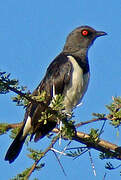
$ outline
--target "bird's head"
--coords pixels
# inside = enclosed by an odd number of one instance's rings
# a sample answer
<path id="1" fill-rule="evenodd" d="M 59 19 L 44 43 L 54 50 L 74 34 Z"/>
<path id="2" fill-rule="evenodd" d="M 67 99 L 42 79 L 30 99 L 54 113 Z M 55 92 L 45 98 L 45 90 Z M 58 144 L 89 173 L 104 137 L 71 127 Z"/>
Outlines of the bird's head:
<path id="1" fill-rule="evenodd" d="M 97 37 L 103 36 L 107 34 L 108 33 L 106 33 L 102 31 L 97 31 L 91 27 L 87 26 L 82 26 L 80 27 L 79 27 L 72 31 L 68 36 L 65 44 L 64 49 L 63 51 L 67 53 L 76 53 L 78 51 L 85 50 L 87 51 Z"/>

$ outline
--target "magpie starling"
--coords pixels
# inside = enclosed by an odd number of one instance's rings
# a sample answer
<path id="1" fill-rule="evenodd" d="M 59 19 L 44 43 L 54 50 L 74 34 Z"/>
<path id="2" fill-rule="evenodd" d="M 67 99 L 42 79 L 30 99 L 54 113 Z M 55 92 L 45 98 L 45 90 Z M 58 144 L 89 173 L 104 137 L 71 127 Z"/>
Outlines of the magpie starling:
<path id="1" fill-rule="evenodd" d="M 87 89 L 90 75 L 89 70 L 88 55 L 87 57 L 89 47 L 91 46 L 96 38 L 100 36 L 106 35 L 106 33 L 102 31 L 98 31 L 88 26 L 81 26 L 72 31 L 68 36 L 64 47 L 62 51 L 52 62 L 47 69 L 45 76 L 36 89 L 34 90 L 33 95 L 36 96 L 40 94 L 45 91 L 47 96 L 46 101 L 46 107 L 50 105 L 53 97 L 53 87 L 56 95 L 61 94 L 64 98 L 63 102 L 66 112 L 71 112 L 81 100 L 85 93 Z M 37 121 L 41 118 L 41 114 L 46 108 L 40 104 L 34 103 L 30 103 L 26 109 L 26 111 L 24 119 L 24 123 L 20 131 L 10 146 L 6 154 L 5 159 L 11 163 L 16 159 L 20 152 L 27 136 L 30 131 L 32 130 L 35 137 L 35 143 L 39 139 L 43 137 L 51 131 L 55 127 L 57 123 L 54 121 L 49 121 L 45 123 L 41 121 L 37 127 Z"/>

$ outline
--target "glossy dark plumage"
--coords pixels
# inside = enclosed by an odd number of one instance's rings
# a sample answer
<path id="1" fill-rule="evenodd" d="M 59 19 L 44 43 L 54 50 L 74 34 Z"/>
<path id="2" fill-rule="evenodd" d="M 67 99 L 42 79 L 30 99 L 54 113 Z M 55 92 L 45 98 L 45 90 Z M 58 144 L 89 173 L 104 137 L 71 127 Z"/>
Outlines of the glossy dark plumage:
<path id="1" fill-rule="evenodd" d="M 6 153 L 5 160 L 8 160 L 10 164 L 16 159 L 20 152 L 22 148 L 24 142 L 30 130 L 32 130 L 35 137 L 35 141 L 36 141 L 43 137 L 51 131 L 56 125 L 56 121 L 49 121 L 45 124 L 44 122 L 40 122 L 38 126 L 38 121 L 41 117 L 41 113 L 44 112 L 51 102 L 53 95 L 53 85 L 55 88 L 55 94 L 60 94 L 64 95 L 64 103 L 66 112 L 71 112 L 81 100 L 87 89 L 88 84 L 89 80 L 89 68 L 88 59 L 87 55 L 89 47 L 93 44 L 94 40 L 99 36 L 106 35 L 106 33 L 101 31 L 97 31 L 92 28 L 88 26 L 81 26 L 72 31 L 67 38 L 63 51 L 55 58 L 48 68 L 45 76 L 33 93 L 33 95 L 37 95 L 44 91 L 45 91 L 47 95 L 46 100 L 46 106 L 38 104 L 31 104 L 27 107 L 24 120 L 24 124 L 20 131 Z"/>

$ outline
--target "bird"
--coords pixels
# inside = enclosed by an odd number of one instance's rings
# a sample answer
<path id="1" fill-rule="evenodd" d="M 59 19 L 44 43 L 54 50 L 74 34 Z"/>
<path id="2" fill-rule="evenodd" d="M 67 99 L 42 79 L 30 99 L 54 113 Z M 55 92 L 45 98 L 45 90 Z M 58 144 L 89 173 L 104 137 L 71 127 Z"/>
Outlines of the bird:
<path id="1" fill-rule="evenodd" d="M 107 33 L 103 31 L 98 31 L 87 25 L 83 25 L 85 26 L 80 26 L 76 28 L 68 35 L 64 46 L 62 50 L 59 55 L 55 57 L 55 58 L 50 64 L 46 72 L 44 77 L 40 83 L 37 87 L 33 92 L 32 95 L 36 96 L 40 94 L 44 91 L 46 94 L 46 106 L 42 106 L 41 104 L 37 103 L 31 103 L 27 106 L 24 118 L 23 125 L 15 138 L 9 148 L 5 156 L 5 160 L 11 163 L 16 159 L 21 151 L 23 145 L 27 136 L 32 129 L 34 137 L 35 135 L 34 141 L 36 142 L 43 137 L 53 130 L 56 126 L 57 122 L 55 121 L 49 121 L 46 123 L 40 122 L 38 127 L 37 124 L 38 120 L 41 118 L 42 112 L 46 110 L 47 107 L 51 104 L 53 96 L 53 88 L 55 95 L 61 94 L 63 97 L 63 103 L 66 113 L 72 112 L 75 107 L 80 103 L 87 89 L 90 77 L 90 71 L 88 59 L 88 51 L 97 37 L 107 35 Z"/>

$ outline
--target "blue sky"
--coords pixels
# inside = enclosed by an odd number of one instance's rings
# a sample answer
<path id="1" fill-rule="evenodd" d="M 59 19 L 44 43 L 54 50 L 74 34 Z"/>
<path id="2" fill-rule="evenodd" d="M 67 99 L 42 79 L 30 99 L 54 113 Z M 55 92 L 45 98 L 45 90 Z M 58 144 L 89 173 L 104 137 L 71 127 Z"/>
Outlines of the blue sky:
<path id="1" fill-rule="evenodd" d="M 75 28 L 82 25 L 89 25 L 98 30 L 102 30 L 108 33 L 108 36 L 98 38 L 89 51 L 89 59 L 91 74 L 90 84 L 89 85 L 88 90 L 83 100 L 83 106 L 79 107 L 75 110 L 75 118 L 77 122 L 91 119 L 91 115 L 93 112 L 106 113 L 107 111 L 105 105 L 111 102 L 112 96 L 121 96 L 121 90 L 120 86 L 121 76 L 121 23 L 120 19 L 121 15 L 121 0 L 113 1 L 106 0 L 99 1 L 95 0 L 91 1 L 85 0 L 63 0 L 59 1 L 53 0 L 46 0 L 42 1 L 38 0 L 34 1 L 30 0 L 23 0 L 19 1 L 13 0 L 0 0 L 0 69 L 11 73 L 13 78 L 16 78 L 20 81 L 21 85 L 25 85 L 32 91 L 34 90 L 44 75 L 47 67 L 52 60 L 61 52 L 67 35 Z M 89 158 L 88 153 L 75 160 L 63 157 L 61 160 L 67 174 L 67 177 L 64 176 L 53 154 L 51 152 L 41 161 L 46 163 L 45 167 L 39 172 L 33 174 L 30 179 L 31 180 L 35 177 L 42 180 L 51 179 L 72 180 L 74 179 L 79 180 L 83 179 L 90 180 L 103 180 L 104 173 L 107 172 L 106 180 L 120 179 L 119 170 L 108 172 L 104 167 L 106 161 L 98 160 L 98 154 L 100 154 L 93 150 L 91 152 L 97 174 L 96 178 L 93 173 Z M 17 160 L 11 165 L 4 161 L 4 155 L 11 141 L 7 134 L 0 137 L 1 150 L 0 157 L 1 162 L 0 167 L 1 172 L 0 176 L 2 180 L 7 180 L 24 170 L 25 167 L 29 167 L 32 163 L 32 161 L 26 158 L 26 147 L 24 146 L 23 150 Z M 0 95 L 0 105 L 1 109 L 0 114 L 0 121 L 12 123 L 15 122 L 23 121 L 24 111 L 21 107 L 16 107 L 14 103 L 11 102 L 10 95 Z M 121 145 L 121 139 L 116 136 L 116 130 L 111 128 L 111 126 L 107 123 L 105 127 L 105 132 L 101 137 Z M 36 149 L 43 149 L 48 142 L 46 138 L 35 144 L 31 143 Z M 89 128 L 100 128 L 101 123 L 95 124 L 97 123 L 82 127 L 81 126 L 80 131 L 89 132 Z M 114 165 L 118 165 L 120 161 L 114 161 Z M 73 146 L 77 146 L 77 143 L 73 143 Z"/>

